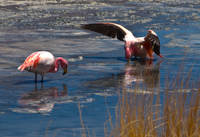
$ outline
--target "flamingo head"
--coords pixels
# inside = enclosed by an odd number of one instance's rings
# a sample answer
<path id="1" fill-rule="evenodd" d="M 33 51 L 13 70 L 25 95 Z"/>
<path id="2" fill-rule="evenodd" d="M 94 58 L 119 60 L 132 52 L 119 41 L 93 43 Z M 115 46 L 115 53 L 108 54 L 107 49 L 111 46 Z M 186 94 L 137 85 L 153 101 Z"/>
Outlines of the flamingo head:
<path id="1" fill-rule="evenodd" d="M 68 66 L 67 66 L 62 70 L 64 70 L 63 73 L 64 76 L 68 71 Z"/>
<path id="2" fill-rule="evenodd" d="M 61 67 L 64 71 L 63 70 L 63 75 L 65 75 L 67 73 L 68 69 L 68 63 L 65 59 L 61 58 L 60 59 L 60 63 Z"/>

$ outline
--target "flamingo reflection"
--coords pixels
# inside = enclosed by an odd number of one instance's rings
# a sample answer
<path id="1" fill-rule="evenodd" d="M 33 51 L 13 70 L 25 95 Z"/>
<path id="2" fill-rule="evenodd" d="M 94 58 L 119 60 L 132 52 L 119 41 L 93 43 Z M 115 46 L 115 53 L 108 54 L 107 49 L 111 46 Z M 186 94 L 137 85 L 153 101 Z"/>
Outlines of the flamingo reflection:
<path id="1" fill-rule="evenodd" d="M 142 91 L 149 92 L 147 93 L 155 91 L 160 87 L 160 71 L 159 69 L 161 62 L 157 63 L 158 64 L 153 64 L 153 62 L 150 58 L 150 60 L 144 61 L 133 62 L 133 64 L 127 63 L 125 66 L 125 71 L 123 83 L 124 83 L 123 85 L 126 89 L 126 91 L 132 92 L 138 90 L 138 92 Z"/>
<path id="2" fill-rule="evenodd" d="M 51 111 L 52 111 L 53 108 L 55 103 L 55 99 L 62 96 L 67 96 L 67 87 L 64 83 L 63 85 L 63 89 L 64 90 L 60 91 L 55 87 L 52 87 L 48 89 L 44 89 L 43 86 L 39 90 L 37 87 L 37 85 L 36 85 L 34 90 L 30 92 L 23 94 L 19 101 L 22 108 L 23 113 L 47 113 Z"/>
<path id="3" fill-rule="evenodd" d="M 146 91 L 148 90 L 148 93 L 153 92 L 151 91 L 159 89 L 160 85 L 160 64 L 163 62 L 157 62 L 159 63 L 155 64 L 154 60 L 151 59 L 147 60 L 139 60 L 128 63 L 124 66 L 123 72 L 120 71 L 122 70 L 118 70 L 118 72 L 113 72 L 108 76 L 94 80 L 90 81 L 88 81 L 84 84 L 94 91 L 93 93 L 97 95 L 106 96 L 110 96 L 122 89 L 127 92 L 134 92 L 137 85 L 138 86 L 139 86 Z M 140 91 L 136 92 L 139 93 L 139 92 Z"/>

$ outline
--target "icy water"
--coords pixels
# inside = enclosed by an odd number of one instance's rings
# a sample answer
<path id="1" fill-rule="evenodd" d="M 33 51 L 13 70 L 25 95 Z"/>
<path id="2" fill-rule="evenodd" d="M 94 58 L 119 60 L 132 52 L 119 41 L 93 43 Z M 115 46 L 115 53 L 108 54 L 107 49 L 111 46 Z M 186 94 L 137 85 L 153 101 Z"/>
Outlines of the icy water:
<path id="1" fill-rule="evenodd" d="M 187 73 L 192 67 L 191 80 L 194 83 L 193 88 L 195 87 L 198 76 L 200 60 L 200 42 L 199 38 L 200 34 L 200 2 L 191 0 L 165 0 L 161 1 L 145 0 L 132 1 L 118 0 L 107 1 L 102 0 L 94 1 L 68 1 L 56 0 L 35 1 L 9 0 L 0 2 L 0 99 L 0 133 L 2 137 L 13 137 L 74 136 L 81 136 L 82 130 L 78 105 L 80 102 L 83 122 L 87 126 L 91 136 L 95 136 L 100 137 L 104 136 L 104 124 L 108 119 L 108 109 L 113 118 L 115 115 L 115 107 L 117 104 L 122 84 L 122 82 L 130 93 L 135 83 L 141 83 L 148 88 L 148 82 L 154 85 L 153 90 L 145 91 L 146 95 L 159 90 L 164 93 L 166 76 L 175 77 L 179 71 Z M 154 55 L 154 60 L 145 66 L 138 60 L 133 60 L 130 64 L 125 60 L 123 46 L 123 42 L 100 35 L 96 33 L 80 29 L 78 24 L 91 23 L 96 22 L 114 22 L 122 25 L 131 31 L 136 37 L 145 36 L 148 29 L 154 30 L 160 38 L 161 46 L 161 53 L 164 57 L 164 60 Z M 68 73 L 63 76 L 61 69 L 58 73 L 45 75 L 43 85 L 34 83 L 34 74 L 26 72 L 20 72 L 16 69 L 30 53 L 40 50 L 46 50 L 51 52 L 57 57 L 64 57 L 69 63 Z M 179 70 L 181 63 L 184 62 L 184 68 Z M 187 92 L 192 93 L 193 90 L 187 89 Z"/>

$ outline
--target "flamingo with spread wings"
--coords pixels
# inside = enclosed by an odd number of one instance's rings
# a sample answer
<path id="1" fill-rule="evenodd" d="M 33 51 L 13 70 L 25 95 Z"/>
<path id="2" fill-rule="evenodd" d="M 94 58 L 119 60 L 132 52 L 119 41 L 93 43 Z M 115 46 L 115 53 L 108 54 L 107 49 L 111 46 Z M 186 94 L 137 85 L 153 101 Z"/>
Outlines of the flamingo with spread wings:
<path id="1" fill-rule="evenodd" d="M 58 57 L 56 60 L 54 57 L 50 52 L 44 51 L 38 51 L 33 53 L 27 57 L 23 64 L 18 67 L 18 70 L 22 70 L 20 71 L 26 70 L 30 72 L 35 73 L 35 83 L 37 83 L 37 74 L 40 74 L 42 78 L 41 81 L 42 82 L 43 82 L 43 78 L 45 74 L 46 73 L 50 73 L 48 72 L 54 73 L 58 71 L 59 69 L 59 62 L 60 64 L 62 69 L 64 70 L 63 74 L 64 76 L 67 72 L 68 66 L 68 62 L 64 59 L 62 57 Z"/>
<path id="2" fill-rule="evenodd" d="M 147 55 L 152 58 L 153 58 L 153 52 L 159 56 L 159 57 L 163 58 L 163 57 L 160 53 L 160 42 L 158 37 L 156 33 L 152 30 L 148 30 L 147 34 L 145 37 L 141 37 L 137 38 L 128 30 L 122 26 L 118 24 L 112 23 L 107 23 L 103 22 L 101 23 L 87 24 L 83 24 L 82 23 L 81 28 L 88 30 L 89 30 L 100 33 L 107 36 L 114 38 L 117 36 L 117 39 L 125 42 L 124 48 L 125 52 L 125 58 L 128 60 L 130 60 L 132 56 L 139 57 L 143 59 L 145 59 Z"/>

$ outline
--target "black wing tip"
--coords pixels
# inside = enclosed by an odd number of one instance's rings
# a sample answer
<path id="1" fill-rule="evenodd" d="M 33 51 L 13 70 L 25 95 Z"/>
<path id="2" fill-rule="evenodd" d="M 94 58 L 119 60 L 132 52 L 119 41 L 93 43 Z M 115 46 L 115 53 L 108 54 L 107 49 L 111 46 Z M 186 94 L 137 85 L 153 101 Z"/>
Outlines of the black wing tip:
<path id="1" fill-rule="evenodd" d="M 123 32 L 121 32 L 120 28 L 116 27 L 115 26 L 113 23 L 105 22 L 101 22 L 99 23 L 84 24 L 80 24 L 80 28 L 87 30 L 93 31 L 99 33 L 103 34 L 104 35 L 109 37 L 114 38 L 117 36 L 117 39 L 121 41 L 125 41 L 123 40 L 124 38 L 125 33 L 124 35 Z"/>
<path id="2" fill-rule="evenodd" d="M 81 24 L 79 25 L 81 29 L 86 29 L 88 24 Z"/>
<path id="3" fill-rule="evenodd" d="M 80 24 L 80 26 L 85 26 L 98 25 L 103 25 L 112 24 L 109 22 L 95 22 L 97 23 L 92 23 L 84 24 Z"/>
<path id="4" fill-rule="evenodd" d="M 80 24 L 80 28 L 83 29 L 90 30 L 94 27 L 96 26 L 93 26 L 97 24 Z"/>

